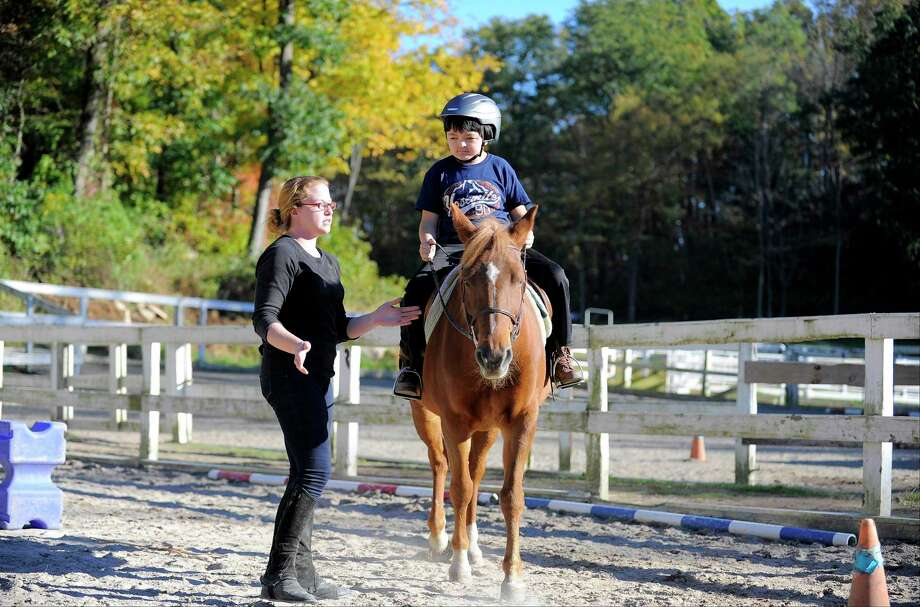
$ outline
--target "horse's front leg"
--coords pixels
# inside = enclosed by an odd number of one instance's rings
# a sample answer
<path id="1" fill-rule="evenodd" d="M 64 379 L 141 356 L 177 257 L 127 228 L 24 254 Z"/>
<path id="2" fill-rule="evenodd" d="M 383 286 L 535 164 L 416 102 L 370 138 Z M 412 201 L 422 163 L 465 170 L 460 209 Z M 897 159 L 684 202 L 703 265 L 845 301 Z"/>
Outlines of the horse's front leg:
<path id="1" fill-rule="evenodd" d="M 458 423 L 448 421 L 444 426 L 451 429 L 445 435 L 445 442 L 451 472 L 450 495 L 455 514 L 455 524 L 451 543 L 452 555 L 449 576 L 450 581 L 464 582 L 470 579 L 472 575 L 468 552 L 467 514 L 469 503 L 472 497 L 472 483 L 469 466 L 469 459 L 471 444 L 470 433 L 457 430 Z"/>
<path id="2" fill-rule="evenodd" d="M 512 421 L 511 425 L 503 429 L 504 446 L 503 451 L 504 481 L 500 497 L 501 507 L 506 523 L 506 549 L 502 565 L 505 575 L 501 589 L 501 597 L 503 601 L 519 602 L 525 598 L 526 587 L 523 581 L 523 565 L 520 555 L 520 543 L 519 534 L 520 520 L 524 507 L 523 477 L 535 433 L 537 417 L 535 410 L 532 414 L 519 417 Z"/>
<path id="3" fill-rule="evenodd" d="M 440 419 L 437 415 L 425 409 L 417 402 L 413 401 L 411 405 L 412 418 L 418 434 L 427 447 L 428 456 L 433 478 L 432 489 L 433 487 L 432 503 L 428 519 L 429 536 L 428 538 L 429 546 L 428 559 L 434 561 L 444 561 L 449 556 L 448 545 L 449 539 L 446 530 L 446 518 L 444 506 L 444 493 L 448 464 L 444 449 L 444 443 Z"/>
<path id="4" fill-rule="evenodd" d="M 479 490 L 481 481 L 485 473 L 488 453 L 498 435 L 499 430 L 490 430 L 486 432 L 477 432 L 473 435 L 470 456 L 470 466 L 472 478 L 472 496 L 467 511 L 467 532 L 469 544 L 469 557 L 471 565 L 479 565 L 483 559 L 481 550 L 478 544 L 477 511 Z"/>

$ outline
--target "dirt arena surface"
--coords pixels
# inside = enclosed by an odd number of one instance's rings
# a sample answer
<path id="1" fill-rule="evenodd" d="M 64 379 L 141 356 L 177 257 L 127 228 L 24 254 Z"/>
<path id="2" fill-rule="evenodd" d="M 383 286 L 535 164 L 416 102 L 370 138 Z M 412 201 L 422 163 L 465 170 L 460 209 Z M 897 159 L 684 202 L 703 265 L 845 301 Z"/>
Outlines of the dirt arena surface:
<path id="1" fill-rule="evenodd" d="M 713 492 L 711 484 L 734 482 L 734 440 L 729 438 L 705 438 L 707 461 L 703 463 L 689 460 L 691 437 L 610 435 L 610 474 L 624 483 L 612 482 L 611 502 L 663 509 L 685 507 L 689 502 L 702 505 L 725 504 L 744 507 L 768 507 L 839 512 L 859 512 L 863 504 L 862 448 L 775 446 L 758 446 L 758 485 L 762 487 L 781 486 L 802 488 L 801 492 Z M 283 440 L 276 422 L 195 416 L 193 445 L 177 446 L 162 432 L 161 458 L 261 470 L 283 474 L 286 470 Z M 408 420 L 405 426 L 359 426 L 359 475 L 405 478 L 407 484 L 428 486 L 430 479 L 426 450 Z M 588 489 L 581 476 L 585 470 L 584 434 L 572 434 L 571 474 L 558 475 L 558 432 L 537 432 L 531 466 L 525 481 L 526 487 L 565 491 L 567 499 L 584 500 Z M 920 502 L 906 499 L 920 488 L 920 448 L 894 449 L 892 471 L 893 514 L 920 519 Z M 97 455 L 125 458 L 138 456 L 138 433 L 80 430 L 68 434 L 68 454 Z M 685 483 L 691 481 L 710 484 L 699 489 L 668 494 L 667 490 L 650 492 L 642 484 L 648 481 Z M 501 484 L 501 437 L 489 452 L 486 483 Z M 47 412 L 17 407 L 16 419 L 41 419 Z M 277 458 L 272 461 L 246 453 L 246 449 L 273 450 Z"/>
<path id="2" fill-rule="evenodd" d="M 65 527 L 62 531 L 0 531 L 0 605 L 258 605 L 258 579 L 268 554 L 273 516 L 283 488 L 207 480 L 206 475 L 159 468 L 147 469 L 69 462 L 58 469 L 56 479 L 66 496 Z M 665 527 L 618 523 L 586 516 L 564 515 L 536 509 L 525 512 L 522 534 L 526 575 L 531 605 L 844 605 L 849 590 L 852 549 L 771 541 Z M 426 561 L 425 522 L 428 500 L 375 494 L 363 495 L 328 492 L 320 504 L 316 542 L 319 567 L 360 592 L 357 596 L 327 604 L 356 605 L 486 605 L 498 602 L 505 529 L 498 506 L 482 507 L 479 524 L 485 560 L 467 586 L 447 582 L 447 564 Z M 890 541 L 883 546 L 892 605 L 914 605 L 920 598 L 920 546 Z"/>

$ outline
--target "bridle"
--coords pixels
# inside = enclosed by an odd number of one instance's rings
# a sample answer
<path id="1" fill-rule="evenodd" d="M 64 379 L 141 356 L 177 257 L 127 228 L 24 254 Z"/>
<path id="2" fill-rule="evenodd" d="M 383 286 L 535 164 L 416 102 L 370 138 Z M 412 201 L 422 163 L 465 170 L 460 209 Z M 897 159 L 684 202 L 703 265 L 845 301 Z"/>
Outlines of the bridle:
<path id="1" fill-rule="evenodd" d="M 468 329 L 464 329 L 450 314 L 447 304 L 444 300 L 441 290 L 441 285 L 436 272 L 432 264 L 432 275 L 435 282 L 437 292 L 442 305 L 443 312 L 454 329 L 467 338 L 475 345 L 477 341 L 474 329 L 474 322 L 480 315 L 503 315 L 508 317 L 512 322 L 511 340 L 513 344 L 520 332 L 522 317 L 527 286 L 526 271 L 526 247 L 519 248 L 513 245 L 507 245 L 520 254 L 525 276 L 522 286 L 521 297 L 516 315 L 506 310 L 497 306 L 497 289 L 492 292 L 493 305 L 484 307 L 473 314 L 467 312 L 465 300 L 465 281 L 462 276 L 458 277 L 461 290 L 460 297 L 461 305 Z M 435 246 L 443 252 L 449 258 L 448 253 L 437 243 Z"/>

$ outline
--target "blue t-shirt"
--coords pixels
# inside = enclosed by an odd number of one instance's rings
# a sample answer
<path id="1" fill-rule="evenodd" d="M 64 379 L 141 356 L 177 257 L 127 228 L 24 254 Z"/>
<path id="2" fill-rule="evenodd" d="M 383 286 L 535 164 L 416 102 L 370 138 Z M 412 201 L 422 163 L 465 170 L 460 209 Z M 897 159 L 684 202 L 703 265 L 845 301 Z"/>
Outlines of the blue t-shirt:
<path id="1" fill-rule="evenodd" d="M 415 208 L 419 211 L 425 210 L 439 215 L 436 238 L 441 245 L 459 244 L 459 239 L 449 215 L 449 204 L 456 203 L 461 211 L 476 225 L 485 218 L 492 218 L 506 224 L 511 224 L 510 211 L 517 207 L 531 202 L 510 163 L 493 154 L 488 154 L 485 160 L 477 164 L 466 165 L 449 156 L 436 162 L 425 175 Z"/>

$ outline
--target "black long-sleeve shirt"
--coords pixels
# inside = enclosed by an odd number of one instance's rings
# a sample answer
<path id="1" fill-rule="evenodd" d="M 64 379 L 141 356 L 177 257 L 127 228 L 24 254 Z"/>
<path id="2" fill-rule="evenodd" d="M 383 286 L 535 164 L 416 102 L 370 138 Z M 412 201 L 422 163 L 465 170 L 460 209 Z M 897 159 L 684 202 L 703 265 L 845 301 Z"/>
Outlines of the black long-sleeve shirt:
<path id="1" fill-rule="evenodd" d="M 347 329 L 348 319 L 343 305 L 344 293 L 338 260 L 330 254 L 321 250 L 319 258 L 309 255 L 293 237 L 282 235 L 262 253 L 256 267 L 255 309 L 252 318 L 256 333 L 262 338 L 263 372 L 293 369 L 293 355 L 276 348 L 267 342 L 268 326 L 274 322 L 280 322 L 288 331 L 311 344 L 304 365 L 310 373 L 322 378 L 331 378 L 334 374 L 333 367 L 336 344 L 348 340 Z"/>

